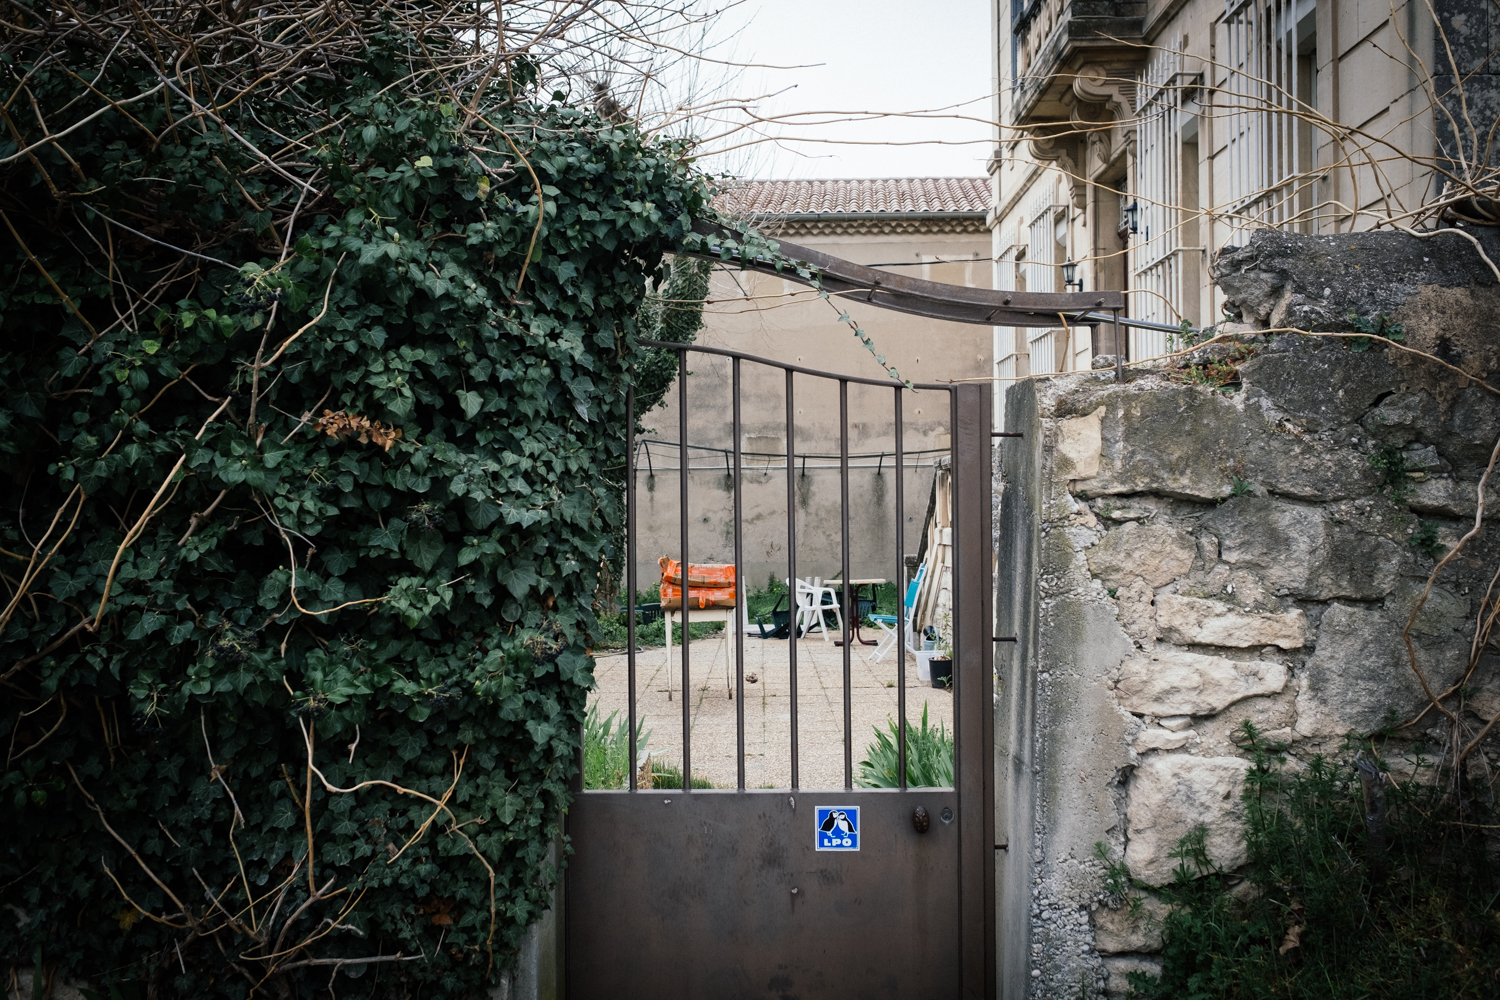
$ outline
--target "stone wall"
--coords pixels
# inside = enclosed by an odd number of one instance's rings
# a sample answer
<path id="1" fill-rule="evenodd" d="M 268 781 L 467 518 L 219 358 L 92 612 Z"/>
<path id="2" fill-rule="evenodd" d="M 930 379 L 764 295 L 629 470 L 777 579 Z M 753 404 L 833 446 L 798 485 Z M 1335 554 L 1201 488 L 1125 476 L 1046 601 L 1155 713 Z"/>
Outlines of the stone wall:
<path id="1" fill-rule="evenodd" d="M 1210 857 L 1227 870 L 1245 862 L 1239 793 L 1248 766 L 1235 735 L 1243 719 L 1290 746 L 1292 760 L 1340 750 L 1345 737 L 1414 718 L 1427 703 L 1400 635 L 1436 561 L 1423 537 L 1450 547 L 1473 523 L 1479 479 L 1500 433 L 1500 396 L 1428 360 L 1377 343 L 1249 332 L 1238 348 L 1210 346 L 1175 369 L 1137 370 L 1121 385 L 1110 370 L 1021 383 L 1008 394 L 1006 424 L 1026 437 L 1003 446 L 998 632 L 1020 637 L 997 655 L 998 831 L 1007 844 L 998 867 L 1002 997 L 1124 996 L 1126 972 L 1155 969 L 1163 906 L 1149 895 L 1134 920 L 1107 895 L 1096 844 L 1146 886 L 1168 883 L 1176 863 L 1168 854 L 1181 837 L 1203 823 Z M 1443 338 L 1452 365 L 1489 378 L 1497 327 L 1482 317 L 1500 305 L 1493 275 L 1471 254 L 1460 281 L 1374 281 L 1379 307 L 1342 282 L 1331 310 L 1395 314 L 1427 350 Z M 1486 529 L 1443 574 L 1410 632 L 1417 660 L 1434 688 L 1447 688 L 1468 668 L 1473 619 L 1500 560 L 1500 531 Z M 1261 289 L 1240 299 L 1244 319 L 1267 326 L 1336 296 L 1322 276 L 1352 265 L 1330 244 L 1314 270 L 1297 267 L 1300 237 L 1262 237 L 1219 259 L 1239 268 L 1223 285 Z M 1418 273 L 1434 242 L 1398 237 L 1373 253 L 1361 237 L 1362 271 L 1401 266 Z M 1473 679 L 1464 711 L 1486 720 L 1500 712 L 1500 670 L 1485 659 Z M 1252 355 L 1238 367 L 1239 384 L 1214 389 L 1185 366 L 1233 351 Z M 1438 323 L 1420 306 L 1458 295 L 1470 303 L 1468 317 Z M 1373 459 L 1394 454 L 1406 465 L 1393 492 Z M 1432 714 L 1405 734 L 1416 738 L 1433 723 Z"/>

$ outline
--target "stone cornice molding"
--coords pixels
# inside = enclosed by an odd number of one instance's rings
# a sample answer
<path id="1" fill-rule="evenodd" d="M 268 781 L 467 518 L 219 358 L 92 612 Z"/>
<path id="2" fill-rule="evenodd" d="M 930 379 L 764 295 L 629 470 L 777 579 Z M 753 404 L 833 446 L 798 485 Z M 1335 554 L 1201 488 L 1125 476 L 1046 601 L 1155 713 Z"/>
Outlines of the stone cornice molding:
<path id="1" fill-rule="evenodd" d="M 1033 136 L 1028 143 L 1032 155 L 1035 159 L 1052 165 L 1065 174 L 1069 185 L 1070 199 L 1076 209 L 1083 209 L 1086 204 L 1086 179 L 1080 166 L 1080 133 L 1065 132 L 1060 134 Z"/>
<path id="2" fill-rule="evenodd" d="M 957 235 L 988 233 L 985 212 L 973 213 L 829 213 L 789 215 L 755 220 L 756 225 L 769 235 L 790 237 L 796 236 L 929 235 Z"/>
<path id="3" fill-rule="evenodd" d="M 1136 111 L 1137 89 L 1135 81 L 1137 68 L 1136 64 L 1089 64 L 1080 68 L 1073 77 L 1072 90 L 1080 100 L 1104 104 L 1114 116 L 1117 122 L 1124 122 L 1134 117 Z"/>

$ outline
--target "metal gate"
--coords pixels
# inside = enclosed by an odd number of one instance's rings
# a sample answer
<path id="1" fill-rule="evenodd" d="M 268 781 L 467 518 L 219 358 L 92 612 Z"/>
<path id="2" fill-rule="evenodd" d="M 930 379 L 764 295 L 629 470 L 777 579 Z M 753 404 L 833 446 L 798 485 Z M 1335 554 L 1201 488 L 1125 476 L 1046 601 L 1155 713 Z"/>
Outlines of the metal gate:
<path id="1" fill-rule="evenodd" d="M 576 1000 L 611 998 L 921 998 L 992 997 L 995 989 L 995 861 L 992 700 L 991 386 L 987 384 L 918 385 L 922 393 L 947 396 L 950 431 L 953 509 L 954 787 L 906 787 L 906 634 L 896 642 L 899 788 L 879 790 L 854 787 L 855 733 L 851 731 L 851 615 L 843 618 L 843 787 L 801 788 L 797 754 L 797 641 L 789 641 L 791 787 L 770 790 L 745 787 L 745 628 L 735 629 L 733 661 L 739 785 L 733 789 L 692 789 L 690 600 L 683 600 L 681 791 L 638 789 L 633 765 L 627 790 L 579 791 L 565 821 L 574 851 L 565 876 L 565 991 Z M 840 410 L 841 587 L 844 609 L 858 608 L 850 599 L 849 394 L 850 384 L 879 386 L 893 395 L 896 469 L 903 469 L 903 385 L 836 375 L 701 346 L 653 343 L 679 352 L 680 562 L 689 567 L 688 354 L 712 354 L 731 359 L 734 563 L 743 567 L 741 370 L 746 365 L 766 365 L 785 373 L 788 579 L 796 579 L 796 393 L 812 380 L 837 383 Z M 637 760 L 635 405 L 629 399 L 627 601 L 630 762 Z M 898 629 L 906 630 L 901 596 L 906 592 L 903 475 L 895 476 L 895 544 L 888 561 L 896 583 Z M 857 825 L 856 850 L 823 850 L 829 828 L 847 836 L 851 812 Z M 743 615 L 744 573 L 735 573 L 741 601 L 733 613 Z"/>

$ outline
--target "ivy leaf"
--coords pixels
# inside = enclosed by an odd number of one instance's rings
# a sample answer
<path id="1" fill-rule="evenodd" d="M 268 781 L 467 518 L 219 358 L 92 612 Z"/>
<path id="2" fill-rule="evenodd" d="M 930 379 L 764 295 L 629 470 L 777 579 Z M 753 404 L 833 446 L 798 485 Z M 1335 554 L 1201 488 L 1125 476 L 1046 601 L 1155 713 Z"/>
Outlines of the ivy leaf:
<path id="1" fill-rule="evenodd" d="M 501 567 L 497 572 L 497 580 L 511 592 L 516 598 L 524 598 L 531 587 L 540 581 L 533 566 L 529 563 L 519 563 Z"/>
<path id="2" fill-rule="evenodd" d="M 444 542 L 441 532 L 435 530 L 415 532 L 409 535 L 405 543 L 405 553 L 418 568 L 425 572 L 430 570 L 444 551 Z"/>
<path id="3" fill-rule="evenodd" d="M 407 526 L 405 522 L 398 518 L 390 520 L 385 527 L 376 528 L 372 533 L 370 544 L 375 547 L 385 548 L 394 551 L 399 551 L 401 540 L 405 534 Z"/>
<path id="4" fill-rule="evenodd" d="M 480 412 L 484 403 L 483 397 L 478 391 L 464 390 L 456 394 L 462 407 L 466 419 L 471 419 Z"/>
<path id="5" fill-rule="evenodd" d="M 499 504 L 485 500 L 466 498 L 464 503 L 465 515 L 476 530 L 483 530 L 491 525 L 500 517 L 501 509 Z"/>
<path id="6" fill-rule="evenodd" d="M 161 346 L 161 342 L 153 339 L 149 339 L 141 341 L 141 348 L 149 355 L 155 355 Z"/>
<path id="7" fill-rule="evenodd" d="M 396 734 L 391 744 L 396 752 L 403 760 L 410 761 L 421 755 L 428 742 L 424 730 L 412 728 L 403 730 Z"/>

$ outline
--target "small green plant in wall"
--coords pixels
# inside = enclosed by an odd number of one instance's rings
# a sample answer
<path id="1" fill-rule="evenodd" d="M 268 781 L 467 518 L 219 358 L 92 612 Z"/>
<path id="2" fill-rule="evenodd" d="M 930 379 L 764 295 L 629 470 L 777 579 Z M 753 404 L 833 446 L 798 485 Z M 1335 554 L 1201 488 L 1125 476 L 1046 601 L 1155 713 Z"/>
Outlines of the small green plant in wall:
<path id="1" fill-rule="evenodd" d="M 1439 559 L 1446 553 L 1447 549 L 1439 539 L 1438 526 L 1434 521 L 1419 520 L 1408 540 L 1409 544 L 1431 558 Z"/>
<path id="2" fill-rule="evenodd" d="M 1347 314 L 1348 321 L 1357 331 L 1394 342 L 1404 341 L 1404 325 L 1393 321 L 1389 315 L 1383 312 L 1370 317 L 1361 317 L 1351 309 Z M 1350 340 L 1351 350 L 1357 353 L 1368 351 L 1375 341 L 1361 336 Z"/>
<path id="3" fill-rule="evenodd" d="M 1397 445 L 1383 445 L 1370 455 L 1370 464 L 1382 477 L 1381 487 L 1395 504 L 1403 504 L 1413 489 L 1413 482 L 1408 474 L 1412 469 L 1404 452 Z"/>

